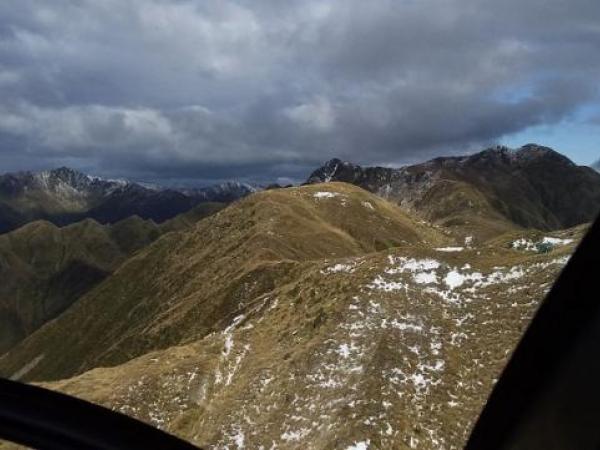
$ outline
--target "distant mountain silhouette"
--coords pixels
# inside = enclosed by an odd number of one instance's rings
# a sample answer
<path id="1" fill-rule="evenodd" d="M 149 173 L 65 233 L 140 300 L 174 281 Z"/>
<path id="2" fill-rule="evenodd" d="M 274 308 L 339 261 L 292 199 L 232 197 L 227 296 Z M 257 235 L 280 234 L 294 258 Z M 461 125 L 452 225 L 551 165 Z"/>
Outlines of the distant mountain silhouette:
<path id="1" fill-rule="evenodd" d="M 241 183 L 231 182 L 205 188 L 193 189 L 176 189 L 162 188 L 121 180 L 108 180 L 84 174 L 69 168 L 63 167 L 57 169 L 39 172 L 28 172 L 10 173 L 0 176 L 0 233 L 9 231 L 34 220 L 46 220 L 60 226 L 90 218 L 102 223 L 114 223 L 134 215 L 160 223 L 205 202 L 232 202 L 254 191 L 253 187 Z"/>

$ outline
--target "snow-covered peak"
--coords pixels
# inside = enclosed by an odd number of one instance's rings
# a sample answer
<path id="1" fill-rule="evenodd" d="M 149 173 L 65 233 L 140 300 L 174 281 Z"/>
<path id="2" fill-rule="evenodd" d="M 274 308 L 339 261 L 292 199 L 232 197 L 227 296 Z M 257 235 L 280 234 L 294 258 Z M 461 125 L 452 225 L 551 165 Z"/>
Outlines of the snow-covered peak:
<path id="1" fill-rule="evenodd" d="M 25 192 L 39 191 L 51 193 L 63 197 L 82 197 L 104 195 L 109 193 L 120 187 L 126 186 L 131 183 L 124 180 L 108 180 L 98 177 L 86 174 L 76 170 L 66 167 L 61 167 L 55 169 L 32 172 L 31 171 L 12 173 L 8 173 L 0 176 L 0 192 L 10 196 L 19 195 Z"/>
<path id="2" fill-rule="evenodd" d="M 105 195 L 110 193 L 119 188 L 127 186 L 131 183 L 122 179 L 106 179 L 96 176 L 91 175 L 66 167 L 55 168 L 57 169 L 46 170 L 32 174 L 31 179 L 33 182 L 31 186 L 27 186 L 28 189 L 40 189 L 56 193 L 69 194 L 77 194 L 82 196 L 97 195 Z"/>

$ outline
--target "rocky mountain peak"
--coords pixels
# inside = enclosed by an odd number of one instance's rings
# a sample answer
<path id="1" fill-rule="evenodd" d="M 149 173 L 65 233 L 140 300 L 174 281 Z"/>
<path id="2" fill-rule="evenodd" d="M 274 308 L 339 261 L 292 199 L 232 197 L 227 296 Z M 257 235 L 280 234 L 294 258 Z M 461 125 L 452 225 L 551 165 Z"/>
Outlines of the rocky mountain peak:
<path id="1" fill-rule="evenodd" d="M 460 161 L 467 165 L 512 164 L 516 159 L 516 155 L 514 150 L 505 146 L 494 146 L 466 157 L 460 158 Z"/>
<path id="2" fill-rule="evenodd" d="M 325 167 L 331 170 L 332 171 L 334 171 L 341 166 L 345 166 L 344 165 L 348 166 L 352 165 L 352 164 L 346 161 L 344 161 L 338 158 L 332 158 L 323 165 L 323 167 Z"/>
<path id="3" fill-rule="evenodd" d="M 419 213 L 427 219 L 443 225 L 473 223 L 473 217 L 486 217 L 479 230 L 489 229 L 491 234 L 499 232 L 488 225 L 502 223 L 499 229 L 504 229 L 512 224 L 530 228 L 549 229 L 565 228 L 583 223 L 595 217 L 600 200 L 600 180 L 598 174 L 576 165 L 568 158 L 550 148 L 535 144 L 527 144 L 517 149 L 501 146 L 492 147 L 471 155 L 463 156 L 439 157 L 423 163 L 394 169 L 382 167 L 360 167 L 334 159 L 312 173 L 307 184 L 334 181 L 351 183 Z"/>
<path id="4" fill-rule="evenodd" d="M 532 143 L 523 146 L 515 151 L 515 157 L 521 162 L 551 162 L 571 166 L 575 165 L 570 159 L 554 150 L 551 148 Z"/>
<path id="5" fill-rule="evenodd" d="M 62 166 L 48 171 L 47 172 L 51 175 L 65 180 L 83 178 L 87 178 L 87 176 L 83 173 L 74 169 L 70 168 L 66 166 Z"/>
<path id="6" fill-rule="evenodd" d="M 64 166 L 59 168 L 44 171 L 37 173 L 35 177 L 41 184 L 51 188 L 55 188 L 62 184 L 66 185 L 77 190 L 82 190 L 88 188 L 94 179 L 91 177 L 79 171 Z"/>
<path id="7" fill-rule="evenodd" d="M 23 188 L 28 190 L 35 189 L 62 195 L 74 195 L 87 197 L 94 196 L 105 196 L 117 190 L 131 185 L 132 183 L 122 180 L 108 180 L 100 177 L 92 176 L 71 168 L 63 166 L 58 168 L 33 173 L 27 172 L 27 176 L 22 179 Z"/>
<path id="8" fill-rule="evenodd" d="M 306 183 L 309 184 L 323 182 L 337 181 L 352 182 L 359 178 L 363 171 L 361 167 L 348 162 L 343 161 L 338 158 L 333 158 L 328 161 L 322 166 L 313 172 L 309 177 Z"/>
<path id="9" fill-rule="evenodd" d="M 573 167 L 575 164 L 568 158 L 549 147 L 538 145 L 539 144 L 529 143 L 517 149 L 513 149 L 505 146 L 498 146 L 492 147 L 466 157 L 458 158 L 461 163 L 468 166 L 483 167 L 495 167 L 501 165 L 516 167 L 527 166 L 532 164 L 541 165 L 549 164 Z M 447 160 L 450 158 L 438 158 L 436 160 Z"/>
<path id="10" fill-rule="evenodd" d="M 321 167 L 316 170 L 309 176 L 308 183 L 317 182 L 324 182 L 331 181 L 336 172 L 338 167 L 342 164 L 341 160 L 337 158 L 333 158 L 326 162 Z"/>

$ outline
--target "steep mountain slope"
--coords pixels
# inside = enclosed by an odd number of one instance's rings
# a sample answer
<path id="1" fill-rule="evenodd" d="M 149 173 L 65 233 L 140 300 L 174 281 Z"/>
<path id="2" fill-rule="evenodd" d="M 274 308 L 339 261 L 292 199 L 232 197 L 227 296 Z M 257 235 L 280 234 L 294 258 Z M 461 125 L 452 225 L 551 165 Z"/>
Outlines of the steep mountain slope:
<path id="1" fill-rule="evenodd" d="M 139 252 L 54 321 L 47 324 L 0 359 L 0 374 L 10 376 L 20 372 L 28 380 L 55 379 L 73 375 L 98 366 L 117 365 L 149 351 L 201 338 L 230 322 L 242 305 L 280 286 L 293 282 L 310 262 L 317 259 L 360 255 L 400 245 L 413 244 L 443 245 L 448 240 L 439 231 L 411 219 L 397 207 L 357 187 L 338 183 L 332 185 L 273 190 L 257 193 L 200 222 L 189 231 L 167 234 Z"/>
<path id="2" fill-rule="evenodd" d="M 158 226 L 153 222 L 133 216 L 112 225 L 102 225 L 90 219 L 60 228 L 48 222 L 40 221 L 30 223 L 16 230 L 0 236 L 0 299 L 0 355 L 47 321 L 57 316 L 81 296 L 105 278 L 133 253 L 153 241 L 165 232 L 183 229 L 222 208 L 222 204 L 206 203 Z"/>
<path id="3" fill-rule="evenodd" d="M 600 159 L 590 167 L 594 168 L 596 171 L 600 172 Z"/>
<path id="4" fill-rule="evenodd" d="M 253 187 L 239 183 L 226 183 L 216 186 L 198 189 L 167 189 L 120 180 L 107 180 L 87 175 L 65 167 L 36 173 L 28 172 L 0 175 L 0 233 L 12 230 L 31 221 L 42 219 L 60 225 L 77 222 L 86 218 L 91 218 L 101 223 L 114 223 L 133 215 L 158 222 L 162 222 L 188 210 L 201 203 L 210 202 L 231 202 L 253 192 Z"/>
<path id="5" fill-rule="evenodd" d="M 500 147 L 487 150 L 470 156 L 437 158 L 422 164 L 395 169 L 377 167 L 365 168 L 336 160 L 330 161 L 311 175 L 307 182 L 314 183 L 333 181 L 342 181 L 353 183 L 418 213 L 426 219 L 447 227 L 462 235 L 473 234 L 483 239 L 489 238 L 518 227 L 552 230 L 570 227 L 593 220 L 600 209 L 600 175 L 587 167 L 577 166 L 564 156 L 547 147 L 530 144 L 516 150 Z"/>
<path id="6" fill-rule="evenodd" d="M 36 221 L 12 232 L 0 236 L 0 277 L 3 281 L 0 285 L 0 353 L 53 317 L 57 316 L 83 293 L 102 280 L 134 251 L 149 243 L 159 235 L 156 224 L 133 218 L 107 228 L 90 219 L 61 229 L 48 222 Z"/>
<path id="7" fill-rule="evenodd" d="M 205 448 L 350 449 L 384 448 L 461 449 L 470 428 L 517 340 L 583 231 L 576 229 L 549 236 L 555 247 L 542 253 L 512 247 L 515 240 L 530 241 L 545 237 L 529 234 L 505 236 L 492 245 L 459 251 L 455 248 L 428 248 L 417 243 L 357 257 L 314 261 L 297 266 L 295 275 L 262 295 L 240 299 L 235 310 L 213 332 L 194 342 L 147 354 L 117 367 L 95 369 L 71 379 L 45 385 L 95 401 L 175 433 Z"/>

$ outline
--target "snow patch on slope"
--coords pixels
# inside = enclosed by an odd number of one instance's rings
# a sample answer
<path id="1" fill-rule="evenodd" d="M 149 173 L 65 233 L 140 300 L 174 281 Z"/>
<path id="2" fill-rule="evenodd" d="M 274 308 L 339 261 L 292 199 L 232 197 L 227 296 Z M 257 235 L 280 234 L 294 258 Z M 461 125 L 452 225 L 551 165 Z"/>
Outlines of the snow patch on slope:
<path id="1" fill-rule="evenodd" d="M 320 191 L 313 194 L 313 197 L 318 199 L 327 198 L 333 198 L 339 196 L 340 194 L 333 192 L 324 191 Z"/>

